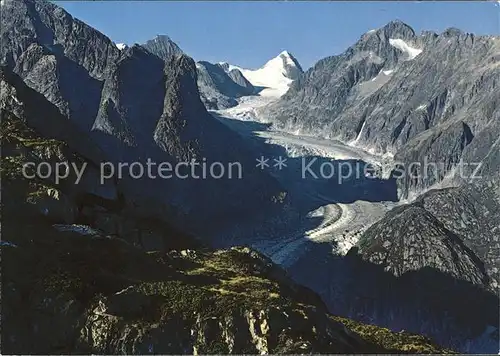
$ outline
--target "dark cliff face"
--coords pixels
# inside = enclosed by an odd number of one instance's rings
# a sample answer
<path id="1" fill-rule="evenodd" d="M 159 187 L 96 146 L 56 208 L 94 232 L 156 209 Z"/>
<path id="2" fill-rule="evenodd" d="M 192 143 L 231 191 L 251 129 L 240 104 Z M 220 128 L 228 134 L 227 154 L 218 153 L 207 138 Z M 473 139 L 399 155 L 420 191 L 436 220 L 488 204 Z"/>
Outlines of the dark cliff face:
<path id="1" fill-rule="evenodd" d="M 281 190 L 275 180 L 257 171 L 250 154 L 240 143 L 237 135 L 211 117 L 206 111 L 201 101 L 197 85 L 197 75 L 194 61 L 180 52 L 168 39 L 160 37 L 143 46 L 136 45 L 121 51 L 107 37 L 71 16 L 56 5 L 44 1 L 23 0 L 6 2 L 2 7 L 2 62 L 21 77 L 27 85 L 42 94 L 83 131 L 91 137 L 106 154 L 106 159 L 113 163 L 139 161 L 145 164 L 147 158 L 160 163 L 166 161 L 174 165 L 179 162 L 205 158 L 208 163 L 219 162 L 227 167 L 231 162 L 239 162 L 245 170 L 243 179 L 175 180 L 130 179 L 127 175 L 120 181 L 120 186 L 128 200 L 148 211 L 170 216 L 165 211 L 175 211 L 175 222 L 191 228 L 200 228 L 210 222 L 213 230 L 217 230 L 229 216 L 247 218 L 256 205 L 264 204 L 275 210 L 271 198 Z M 210 202 L 217 197 L 219 203 L 215 210 Z M 192 215 L 189 222 L 185 219 L 188 213 Z"/>
<path id="2" fill-rule="evenodd" d="M 397 277 L 409 271 L 425 268 L 436 268 L 458 279 L 464 280 L 496 293 L 498 292 L 498 268 L 500 261 L 500 229 L 499 180 L 484 181 L 456 188 L 429 191 L 412 203 L 395 209 L 365 232 L 360 241 L 361 253 L 369 261 L 382 265 Z"/>
<path id="3" fill-rule="evenodd" d="M 196 64 L 197 72 L 197 82 L 201 99 L 207 109 L 222 109 L 232 107 L 238 104 L 236 99 L 242 96 L 254 94 L 255 89 L 249 81 L 237 70 L 229 71 L 222 65 L 201 61 Z M 177 57 L 185 55 L 178 45 L 165 35 L 159 35 L 152 39 L 141 45 L 145 49 L 166 62 L 173 60 Z"/>
<path id="4" fill-rule="evenodd" d="M 36 149 L 30 160 L 34 162 L 42 162 L 46 159 L 52 166 L 57 162 L 62 162 L 66 159 L 81 166 L 82 161 L 86 161 L 88 165 L 79 184 L 75 184 L 75 176 L 69 176 L 64 186 L 75 195 L 92 195 L 104 200 L 113 201 L 118 198 L 118 191 L 115 181 L 111 180 L 101 185 L 99 181 L 99 164 L 101 160 L 106 159 L 106 153 L 98 147 L 86 133 L 60 113 L 57 107 L 47 101 L 43 95 L 26 86 L 22 79 L 6 67 L 0 67 L 0 85 L 1 91 L 0 102 L 2 117 L 6 124 L 4 135 L 11 134 L 13 138 L 18 136 L 16 129 L 21 132 L 30 131 L 30 129 L 20 129 L 26 126 L 35 130 L 43 137 L 50 137 L 50 139 L 29 138 Z M 22 164 L 17 161 L 17 166 L 16 171 L 20 172 Z M 5 155 L 9 154 L 8 148 L 3 146 Z M 43 141 L 47 141 L 46 146 Z M 26 161 L 30 161 L 29 156 Z"/>
<path id="5" fill-rule="evenodd" d="M 445 163 L 448 169 L 464 159 L 468 162 L 488 161 L 485 173 L 492 174 L 498 171 L 498 160 L 492 161 L 492 155 L 496 155 L 496 139 L 490 136 L 493 129 L 498 133 L 499 111 L 499 98 L 496 94 L 500 73 L 499 67 L 500 43 L 498 37 L 486 36 L 476 36 L 456 30 L 449 30 L 439 35 L 428 31 L 418 35 L 407 25 L 396 20 L 380 29 L 371 31 L 363 35 L 357 43 L 340 55 L 323 59 L 301 76 L 279 102 L 263 110 L 261 114 L 283 129 L 293 131 L 299 129 L 303 132 L 337 139 L 382 153 L 388 152 L 396 155 L 396 159 L 405 163 L 422 162 L 425 156 Z M 415 182 L 401 182 L 401 196 L 406 197 L 409 193 L 422 191 L 436 182 L 432 180 L 422 179 Z"/>
<path id="6" fill-rule="evenodd" d="M 0 33 L 2 40 L 1 59 L 10 66 L 17 64 L 23 53 L 35 42 L 55 54 L 63 55 L 85 69 L 91 77 L 96 78 L 102 77 L 108 65 L 118 58 L 120 51 L 106 36 L 82 22 L 74 18 L 61 8 L 47 1 L 6 1 L 2 8 L 2 26 Z"/>
<path id="7" fill-rule="evenodd" d="M 249 95 L 254 93 L 255 89 L 251 83 L 244 77 L 240 70 L 236 69 L 233 69 L 228 72 L 229 77 L 237 84 L 242 87 L 247 89 L 246 93 L 242 94 L 245 95 Z"/>

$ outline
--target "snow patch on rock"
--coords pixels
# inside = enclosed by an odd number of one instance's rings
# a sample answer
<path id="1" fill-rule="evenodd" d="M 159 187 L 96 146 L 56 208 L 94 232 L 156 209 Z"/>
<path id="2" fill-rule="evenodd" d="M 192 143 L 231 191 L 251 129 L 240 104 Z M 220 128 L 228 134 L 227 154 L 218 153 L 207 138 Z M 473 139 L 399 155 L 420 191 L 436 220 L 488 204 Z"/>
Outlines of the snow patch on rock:
<path id="1" fill-rule="evenodd" d="M 389 41 L 390 45 L 400 50 L 406 54 L 407 56 L 406 60 L 412 60 L 419 55 L 422 51 L 421 49 L 416 48 L 412 47 L 402 39 L 394 39 L 390 38 Z"/>

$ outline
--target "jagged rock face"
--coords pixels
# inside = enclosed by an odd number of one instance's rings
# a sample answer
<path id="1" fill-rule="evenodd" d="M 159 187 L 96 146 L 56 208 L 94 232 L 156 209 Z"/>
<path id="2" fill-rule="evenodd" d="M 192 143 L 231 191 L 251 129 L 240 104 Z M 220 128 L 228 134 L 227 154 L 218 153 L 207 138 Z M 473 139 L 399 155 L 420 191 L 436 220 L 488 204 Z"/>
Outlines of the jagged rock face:
<path id="1" fill-rule="evenodd" d="M 361 291 L 347 284 L 343 291 L 337 295 L 321 295 L 327 300 L 334 302 L 349 300 L 352 294 L 362 293 L 375 303 L 366 312 L 378 325 L 398 325 L 403 328 L 433 336 L 443 343 L 464 352 L 478 351 L 493 352 L 498 343 L 494 330 L 499 328 L 496 312 L 499 300 L 500 229 L 499 178 L 477 182 L 459 187 L 429 191 L 414 202 L 394 209 L 362 235 L 359 244 L 351 253 L 363 259 L 340 266 L 349 276 L 367 287 Z M 348 305 L 343 313 L 351 315 L 364 307 Z M 333 277 L 328 283 L 343 284 L 341 277 Z M 391 288 L 391 298 L 385 297 L 385 288 Z M 417 321 L 412 321 L 411 314 L 419 315 Z M 443 318 L 449 318 L 446 326 L 441 325 Z M 365 278 L 377 281 L 365 284 Z M 374 273 L 371 278 L 365 273 Z M 462 301 L 471 301 L 471 306 Z M 388 318 L 380 313 L 393 316 Z"/>
<path id="2" fill-rule="evenodd" d="M 410 27 L 400 22 L 391 22 L 387 26 L 367 33 L 343 54 L 323 59 L 297 80 L 279 102 L 263 110 L 262 115 L 281 128 L 334 138 L 382 153 L 389 152 L 396 155 L 396 160 L 406 163 L 423 161 L 423 157 L 427 156 L 446 164 L 440 173 L 441 177 L 462 159 L 488 161 L 486 172 L 492 174 L 491 169 L 498 169 L 498 162 L 492 162 L 492 155 L 496 155 L 496 139 L 492 138 L 491 129 L 498 130 L 500 100 L 496 93 L 500 74 L 500 38 L 490 36 L 476 36 L 451 29 L 439 35 L 427 31 L 417 36 Z M 401 196 L 406 197 L 410 191 L 419 191 L 435 183 L 434 179 L 427 180 L 425 177 L 414 182 L 402 182 Z"/>
<path id="3" fill-rule="evenodd" d="M 384 265 L 387 270 L 398 276 L 412 270 L 418 270 L 425 267 L 434 268 L 451 274 L 456 278 L 465 279 L 477 284 L 488 284 L 488 279 L 481 262 L 474 253 L 467 248 L 459 237 L 447 229 L 433 216 L 423 208 L 417 205 L 393 210 L 380 222 L 369 229 L 362 237 L 367 240 L 367 245 L 361 245 L 362 251 L 369 260 L 375 263 Z"/>
<path id="4" fill-rule="evenodd" d="M 236 69 L 233 69 L 228 72 L 228 76 L 238 85 L 247 89 L 247 94 L 245 95 L 249 95 L 254 93 L 255 89 L 251 83 L 244 77 L 240 70 Z"/>
<path id="5" fill-rule="evenodd" d="M 202 61 L 197 63 L 198 81 L 197 81 L 200 92 L 201 98 L 207 109 L 222 109 L 232 107 L 238 104 L 236 99 L 242 96 L 250 95 L 254 93 L 255 89 L 251 83 L 245 78 L 239 70 L 235 69 L 226 72 L 227 66 L 220 64 L 212 64 L 208 62 Z"/>
<path id="6" fill-rule="evenodd" d="M 498 183 L 488 182 L 499 174 L 499 98 L 497 89 L 500 76 L 499 37 L 475 36 L 452 29 L 439 35 L 428 32 L 417 35 L 408 26 L 394 21 L 384 28 L 366 33 L 358 43 L 341 55 L 323 59 L 296 81 L 280 101 L 263 110 L 261 114 L 282 129 L 332 138 L 381 153 L 393 153 L 395 162 L 407 167 L 412 161 L 425 167 L 425 162 L 438 164 L 437 171 L 430 170 L 428 175 L 422 172 L 415 178 L 408 173 L 398 180 L 401 197 L 418 194 L 432 186 L 461 185 L 457 188 L 430 192 L 414 203 L 396 209 L 366 231 L 360 242 L 362 260 L 328 256 L 311 266 L 311 258 L 294 266 L 292 272 L 298 280 L 319 292 L 330 307 L 345 315 L 397 329 L 401 328 L 431 335 L 447 345 L 452 345 L 465 352 L 481 350 L 492 352 L 498 348 L 498 317 L 496 311 L 498 304 L 499 229 Z M 464 178 L 445 176 L 455 168 L 459 174 L 458 162 L 464 162 Z M 311 277 L 319 269 L 328 271 L 324 275 Z M 470 177 L 478 165 L 472 163 L 483 164 L 474 175 L 482 179 Z"/>
<path id="7" fill-rule="evenodd" d="M 436 191 L 422 197 L 423 206 L 439 220 L 450 230 L 460 236 L 464 243 L 479 259 L 484 265 L 484 269 L 488 277 L 488 284 L 484 285 L 493 292 L 498 294 L 500 281 L 499 277 L 500 259 L 500 183 L 498 179 L 487 179 L 476 184 L 465 185 L 458 188 Z"/>
<path id="8" fill-rule="evenodd" d="M 346 104 L 350 91 L 356 84 L 370 80 L 378 74 L 387 60 L 388 69 L 393 66 L 403 57 L 403 53 L 398 53 L 396 48 L 390 45 L 389 41 L 392 33 L 407 40 L 413 34 L 413 30 L 402 23 L 394 22 L 377 32 L 362 38 L 358 43 L 339 56 L 328 57 L 319 61 L 315 66 L 306 72 L 293 84 L 288 92 L 282 97 L 282 101 L 271 107 L 269 113 L 275 114 L 279 124 L 285 126 L 290 125 L 298 127 L 302 126 L 310 131 L 320 123 L 324 124 L 332 121 L 343 109 Z M 324 110 L 323 116 L 316 118 L 315 122 L 310 121 L 313 117 L 313 109 L 317 106 L 316 110 Z M 305 104 L 300 113 L 295 111 L 300 109 L 301 104 Z M 299 118 L 299 114 L 307 114 L 304 118 Z M 286 105 L 293 105 L 286 110 Z M 288 119 L 285 114 L 292 114 Z M 328 135 L 330 130 L 322 133 Z M 270 119 L 276 118 L 270 115 Z M 326 112 L 330 114 L 327 118 Z M 320 127 L 316 127 L 319 132 Z"/>
<path id="9" fill-rule="evenodd" d="M 71 353 L 142 354 L 148 353 L 183 354 L 233 353 L 237 354 L 298 353 L 370 353 L 403 351 L 416 352 L 447 352 L 421 336 L 398 333 L 337 318 L 329 314 L 319 298 L 313 292 L 292 282 L 282 270 L 265 257 L 247 248 L 235 248 L 219 251 L 184 250 L 146 254 L 118 238 L 104 237 L 95 232 L 85 236 L 71 231 L 59 231 L 33 218 L 20 229 L 15 218 L 3 227 L 3 235 L 12 245 L 2 245 L 3 286 L 2 291 L 2 348 L 7 353 Z M 10 218 L 12 200 L 2 206 Z"/>
<path id="10" fill-rule="evenodd" d="M 144 250 L 165 250 L 174 246 L 193 247 L 198 245 L 191 245 L 192 237 L 175 230 L 160 220 L 142 217 L 140 210 L 128 205 L 115 181 L 111 180 L 101 183 L 97 162 L 106 156 L 93 142 L 90 137 L 80 130 L 41 95 L 25 85 L 22 80 L 6 68 L 0 68 L 0 117 L 2 126 L 0 132 L 2 148 L 2 163 L 1 167 L 3 196 L 5 203 L 2 207 L 3 218 L 9 221 L 7 237 L 16 240 L 15 230 L 22 231 L 22 226 L 43 219 L 46 224 L 55 224 L 65 230 L 95 233 L 117 236 Z M 25 174 L 35 176 L 36 168 L 28 165 L 23 174 L 23 167 L 25 163 L 36 164 L 50 164 L 53 174 L 47 174 L 46 178 L 29 179 Z M 67 178 L 58 180 L 54 173 L 63 164 L 68 165 L 59 172 L 68 172 Z M 176 235 L 173 241 L 165 237 L 169 234 Z M 72 224 L 92 224 L 92 228 Z M 40 172 L 46 173 L 45 169 Z"/>
<path id="11" fill-rule="evenodd" d="M 154 41 L 158 46 L 133 46 L 120 51 L 111 40 L 68 14 L 56 5 L 44 1 L 22 0 L 2 4 L 3 25 L 1 30 L 2 46 L 1 58 L 7 67 L 19 75 L 28 86 L 42 94 L 105 152 L 107 156 L 98 158 L 95 162 L 108 161 L 116 165 L 120 162 L 139 162 L 145 165 L 148 157 L 154 162 L 168 162 L 174 166 L 180 162 L 205 158 L 207 163 L 219 162 L 226 167 L 231 163 L 238 162 L 244 169 L 243 179 L 232 179 L 227 175 L 222 179 L 138 179 L 131 179 L 126 171 L 119 182 L 120 188 L 128 201 L 149 214 L 158 214 L 167 219 L 174 217 L 177 224 L 185 224 L 188 229 L 206 229 L 208 225 L 215 230 L 239 214 L 245 219 L 249 216 L 244 210 L 253 211 L 262 204 L 273 209 L 279 209 L 270 198 L 281 190 L 275 180 L 255 169 L 254 159 L 241 144 L 237 135 L 209 115 L 202 104 L 197 84 L 197 75 L 194 61 L 176 50 L 166 39 L 161 37 Z M 218 201 L 216 210 L 211 202 Z M 168 52 L 176 55 L 164 56 Z"/>
<path id="12" fill-rule="evenodd" d="M 212 64 L 208 62 L 202 61 L 196 64 L 198 74 L 197 79 L 201 99 L 207 109 L 222 109 L 232 107 L 237 105 L 236 98 L 253 93 L 255 89 L 243 76 L 238 70 L 231 73 L 222 66 L 218 64 Z M 175 57 L 180 56 L 184 54 L 178 45 L 165 35 L 159 35 L 141 46 L 165 61 L 169 61 Z"/>
<path id="13" fill-rule="evenodd" d="M 20 175 L 23 162 L 42 153 L 47 160 L 48 152 L 56 152 L 51 156 L 67 161 L 71 159 L 59 153 L 66 145 L 27 126 L 26 122 L 39 124 L 40 116 L 32 117 L 29 107 L 22 107 L 36 99 L 46 111 L 56 115 L 46 120 L 65 120 L 67 127 L 63 134 L 68 136 L 78 130 L 39 94 L 24 86 L 20 79 L 3 70 L 1 103 L 2 185 L 2 300 L 2 352 L 7 353 L 109 353 L 160 353 L 164 354 L 187 353 L 359 353 L 394 352 L 400 350 L 427 352 L 445 351 L 422 336 L 396 333 L 331 316 L 319 297 L 309 290 L 291 281 L 281 268 L 264 256 L 246 247 L 220 251 L 209 251 L 192 238 L 154 219 L 141 219 L 120 202 L 107 199 L 83 199 L 73 192 L 73 185 L 56 184 L 50 179 L 33 182 Z M 69 218 L 89 225 L 67 225 Z M 15 81 L 20 89 L 10 86 Z"/>
<path id="14" fill-rule="evenodd" d="M 154 130 L 154 125 L 162 111 L 164 94 L 164 62 L 160 59 L 151 55 L 139 46 L 135 46 L 126 50 L 122 57 L 110 67 L 110 74 L 104 83 L 101 98 L 101 104 L 92 128 L 97 131 L 103 132 L 116 138 L 128 146 L 139 146 L 148 139 L 148 135 Z M 136 74 L 140 72 L 140 77 Z"/>
<path id="15" fill-rule="evenodd" d="M 150 40 L 140 46 L 146 48 L 150 52 L 154 54 L 160 58 L 166 61 L 170 60 L 172 57 L 177 56 L 184 54 L 180 47 L 166 35 L 157 35 L 154 39 Z"/>

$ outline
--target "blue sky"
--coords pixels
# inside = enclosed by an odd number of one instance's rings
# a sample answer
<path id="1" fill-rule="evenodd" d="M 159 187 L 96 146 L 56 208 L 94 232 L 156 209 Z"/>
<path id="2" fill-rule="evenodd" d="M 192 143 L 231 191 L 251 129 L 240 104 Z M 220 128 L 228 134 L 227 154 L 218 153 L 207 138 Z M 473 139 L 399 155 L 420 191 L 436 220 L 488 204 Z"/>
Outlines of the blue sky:
<path id="1" fill-rule="evenodd" d="M 257 68 L 284 50 L 291 52 L 306 69 L 321 58 L 342 52 L 368 30 L 380 27 L 394 19 L 399 19 L 409 24 L 418 32 L 425 29 L 440 32 L 449 27 L 455 27 L 478 34 L 500 34 L 500 7 L 491 2 L 422 2 L 412 1 L 390 2 L 303 2 L 281 1 L 269 2 L 225 1 L 221 2 L 123 1 L 74 1 L 70 2 L 56 1 L 58 5 L 62 6 L 71 14 L 101 31 L 117 43 L 142 43 L 158 34 L 167 34 L 188 54 L 197 60 L 205 60 L 213 62 L 225 61 L 248 68 Z"/>

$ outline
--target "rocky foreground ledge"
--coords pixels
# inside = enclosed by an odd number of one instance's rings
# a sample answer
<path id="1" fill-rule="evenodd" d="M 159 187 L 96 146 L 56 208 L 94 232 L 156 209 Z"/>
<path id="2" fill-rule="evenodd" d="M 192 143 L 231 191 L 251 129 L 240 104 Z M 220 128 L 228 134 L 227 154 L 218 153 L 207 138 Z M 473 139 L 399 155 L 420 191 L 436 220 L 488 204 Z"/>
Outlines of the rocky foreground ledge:
<path id="1" fill-rule="evenodd" d="M 3 280 L 3 316 L 2 351 L 7 354 L 30 353 L 182 354 L 269 353 L 380 353 L 385 352 L 440 353 L 445 351 L 424 337 L 405 333 L 395 333 L 383 328 L 363 324 L 331 315 L 315 293 L 292 282 L 283 271 L 263 256 L 247 248 L 240 247 L 221 251 L 201 251 L 189 250 L 146 253 L 120 239 L 58 231 L 49 226 L 28 222 L 15 234 L 27 240 L 16 242 L 16 246 L 2 246 Z"/>

